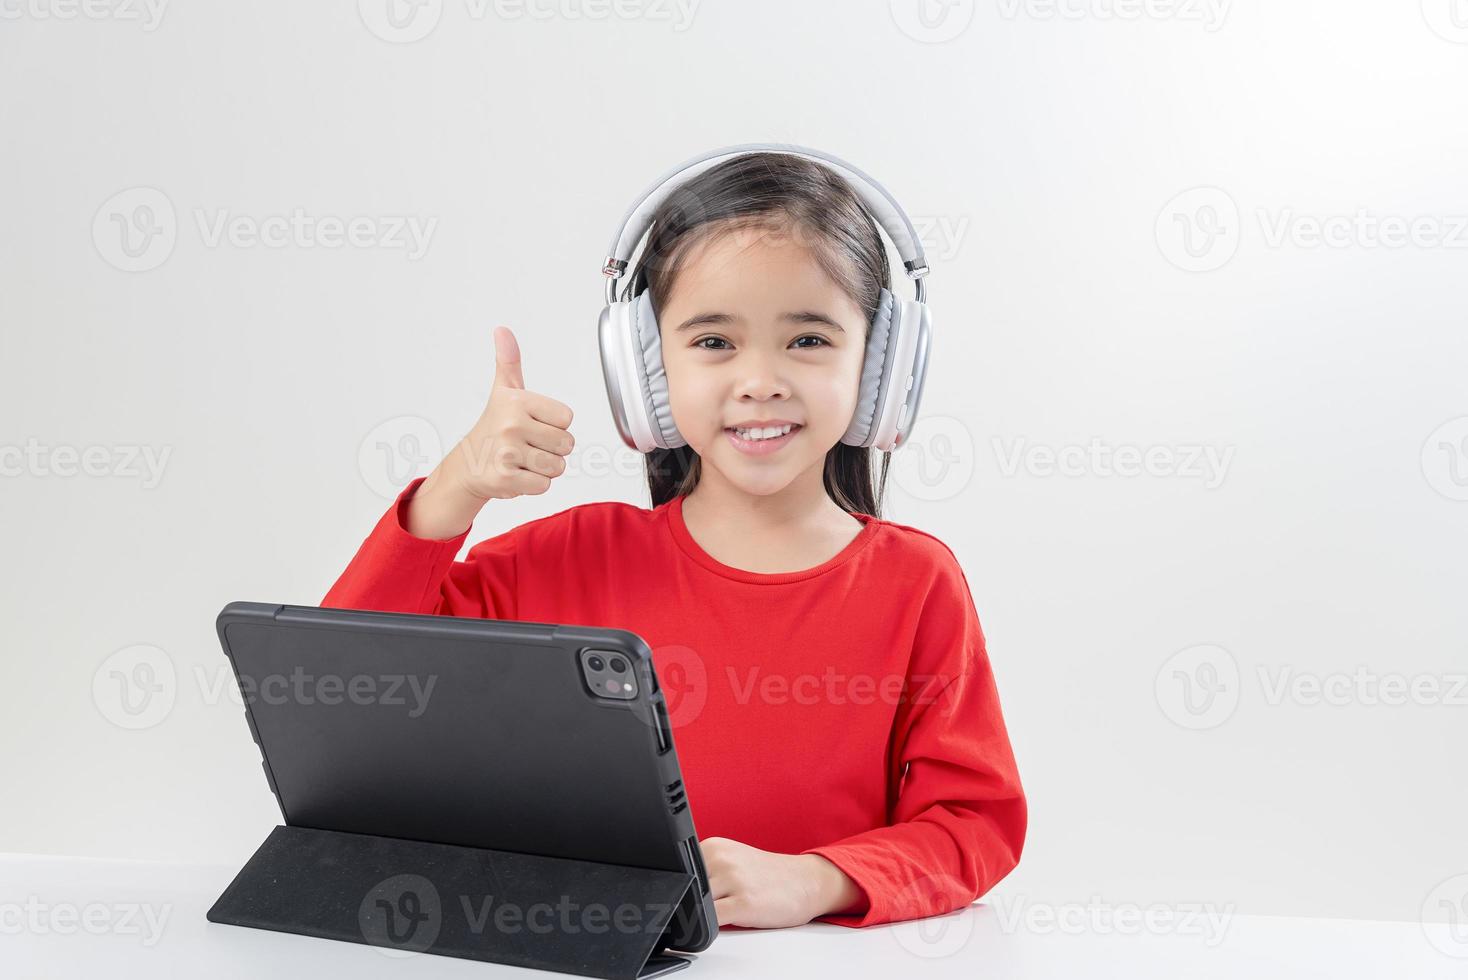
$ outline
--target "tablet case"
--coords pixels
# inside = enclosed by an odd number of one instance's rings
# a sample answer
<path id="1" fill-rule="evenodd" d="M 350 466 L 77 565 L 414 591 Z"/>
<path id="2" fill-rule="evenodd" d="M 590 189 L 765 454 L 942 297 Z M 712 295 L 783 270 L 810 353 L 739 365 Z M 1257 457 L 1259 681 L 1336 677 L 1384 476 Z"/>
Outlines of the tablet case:
<path id="1" fill-rule="evenodd" d="M 663 952 L 659 941 L 685 891 L 696 886 L 690 874 L 298 827 L 277 826 L 208 912 L 208 921 L 297 934 L 615 980 L 646 980 L 687 967 L 692 960 Z"/>
<path id="2" fill-rule="evenodd" d="M 242 685 L 298 670 L 303 664 L 329 675 L 411 665 L 444 683 L 426 720 L 374 708 L 371 718 L 350 708 L 309 711 L 290 701 L 248 696 L 245 713 L 287 825 L 276 828 L 208 913 L 212 921 L 618 980 L 656 976 L 688 966 L 691 960 L 664 950 L 702 951 L 718 933 L 712 902 L 649 649 L 635 633 L 603 628 L 233 602 L 218 615 L 218 635 Z M 579 670 L 575 657 L 587 647 L 627 656 L 642 687 L 635 701 L 614 701 L 568 687 L 563 671 Z M 536 698 L 505 698 L 506 691 L 536 691 Z M 557 924 L 543 928 L 553 909 Z"/>

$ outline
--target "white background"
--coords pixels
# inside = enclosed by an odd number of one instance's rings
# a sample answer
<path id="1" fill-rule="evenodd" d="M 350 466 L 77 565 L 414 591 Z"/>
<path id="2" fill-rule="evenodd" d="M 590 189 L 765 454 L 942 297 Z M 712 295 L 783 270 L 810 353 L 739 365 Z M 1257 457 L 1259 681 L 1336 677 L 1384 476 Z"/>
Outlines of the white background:
<path id="1" fill-rule="evenodd" d="M 1463 767 L 1468 668 L 1468 361 L 1463 290 L 1468 259 L 1468 4 L 1443 2 L 1020 2 L 912 4 L 627 1 L 621 16 L 568 0 L 522 7 L 445 0 L 392 28 L 381 0 L 327 4 L 178 2 L 157 8 L 4 0 L 0 10 L 0 258 L 3 670 L 0 728 L 8 789 L 0 806 L 0 850 L 239 863 L 278 818 L 239 708 L 226 693 L 213 616 L 231 599 L 317 604 L 419 457 L 419 473 L 473 421 L 490 387 L 495 324 L 517 331 L 528 385 L 573 406 L 579 458 L 548 495 L 495 504 L 481 515 L 470 542 L 587 500 L 648 501 L 637 460 L 619 445 L 606 405 L 594 337 L 605 242 L 632 195 L 664 168 L 710 147 L 755 140 L 792 141 L 838 154 L 883 180 L 925 230 L 936 331 L 921 428 L 896 458 L 888 518 L 935 533 L 961 558 L 985 628 L 1032 813 L 1026 855 L 995 895 L 1029 903 L 1207 903 L 1244 912 L 1403 919 L 1443 917 L 1468 883 Z M 243 230 L 298 210 L 313 220 L 364 217 L 383 236 L 396 215 L 433 229 L 420 256 L 393 239 L 331 248 L 305 236 L 276 247 L 208 234 L 222 216 Z M 122 711 L 115 681 L 144 664 L 162 691 L 142 716 Z M 1108 464 L 1125 447 L 1154 451 L 1152 472 L 1124 476 Z M 1419 687 L 1406 704 L 1382 703 L 1385 676 Z M 68 450 L 94 450 L 94 475 L 68 472 Z M 1405 244 L 1382 244 L 1379 220 L 1413 226 Z M 164 234 L 124 240 L 118 221 L 149 222 Z M 1052 471 L 1047 451 L 1079 465 Z"/>

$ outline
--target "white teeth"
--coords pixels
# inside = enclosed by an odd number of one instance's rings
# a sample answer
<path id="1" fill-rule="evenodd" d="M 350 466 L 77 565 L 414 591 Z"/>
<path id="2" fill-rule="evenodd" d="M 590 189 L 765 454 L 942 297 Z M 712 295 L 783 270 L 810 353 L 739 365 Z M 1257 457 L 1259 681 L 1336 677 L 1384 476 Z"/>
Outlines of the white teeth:
<path id="1" fill-rule="evenodd" d="M 795 426 L 788 424 L 780 427 L 764 428 L 735 428 L 736 433 L 742 438 L 749 440 L 759 440 L 779 437 L 791 431 Z"/>

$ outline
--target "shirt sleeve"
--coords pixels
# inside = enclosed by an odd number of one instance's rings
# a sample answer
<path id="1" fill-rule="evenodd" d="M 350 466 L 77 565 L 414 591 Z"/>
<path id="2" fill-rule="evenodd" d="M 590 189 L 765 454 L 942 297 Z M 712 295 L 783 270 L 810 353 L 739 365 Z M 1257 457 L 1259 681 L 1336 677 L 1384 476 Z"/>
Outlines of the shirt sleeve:
<path id="1" fill-rule="evenodd" d="M 379 611 L 433 614 L 475 618 L 514 619 L 516 615 L 516 561 L 520 527 L 472 545 L 464 562 L 454 560 L 469 531 L 443 540 L 416 537 L 406 530 L 406 508 L 424 478 L 411 481 L 379 520 L 322 602 L 322 606 Z"/>
<path id="2" fill-rule="evenodd" d="M 988 657 L 985 640 L 962 568 L 944 545 L 946 557 L 923 606 L 908 670 L 906 696 L 899 705 L 894 719 L 892 778 L 900 787 L 889 824 L 801 852 L 822 855 L 854 880 L 863 896 L 852 905 L 816 919 L 854 928 L 942 914 L 968 906 L 1017 866 L 1026 833 L 1027 809 Z"/>

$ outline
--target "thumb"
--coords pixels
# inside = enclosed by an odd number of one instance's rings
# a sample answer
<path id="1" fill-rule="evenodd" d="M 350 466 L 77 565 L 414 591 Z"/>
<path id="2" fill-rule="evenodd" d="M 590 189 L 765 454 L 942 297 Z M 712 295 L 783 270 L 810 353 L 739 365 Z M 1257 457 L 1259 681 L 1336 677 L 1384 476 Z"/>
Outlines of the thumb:
<path id="1" fill-rule="evenodd" d="M 525 385 L 521 365 L 520 352 L 517 341 L 508 327 L 496 327 L 494 334 L 496 355 L 495 386 L 524 389 Z"/>

